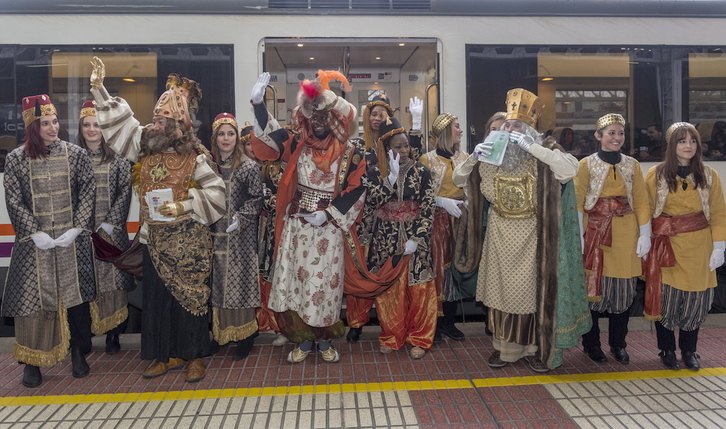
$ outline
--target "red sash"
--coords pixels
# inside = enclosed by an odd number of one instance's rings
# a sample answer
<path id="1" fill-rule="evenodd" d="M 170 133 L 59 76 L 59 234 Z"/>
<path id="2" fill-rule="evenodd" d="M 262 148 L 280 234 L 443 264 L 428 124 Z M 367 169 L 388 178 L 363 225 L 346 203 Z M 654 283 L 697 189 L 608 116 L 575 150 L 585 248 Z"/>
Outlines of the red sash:
<path id="1" fill-rule="evenodd" d="M 671 216 L 665 213 L 652 220 L 652 230 L 653 234 L 652 245 L 645 262 L 642 264 L 646 279 L 644 316 L 650 320 L 657 321 L 661 319 L 660 313 L 661 307 L 662 283 L 662 273 L 661 268 L 676 267 L 676 261 L 669 237 L 677 234 L 696 231 L 707 228 L 709 224 L 703 211 L 677 216 Z"/>
<path id="2" fill-rule="evenodd" d="M 599 198 L 593 208 L 588 211 L 588 222 L 584 237 L 584 268 L 590 271 L 587 275 L 587 295 L 589 299 L 601 297 L 601 278 L 603 270 L 603 251 L 601 246 L 612 247 L 612 218 L 616 216 L 621 217 L 633 212 L 625 196 L 613 197 Z"/>

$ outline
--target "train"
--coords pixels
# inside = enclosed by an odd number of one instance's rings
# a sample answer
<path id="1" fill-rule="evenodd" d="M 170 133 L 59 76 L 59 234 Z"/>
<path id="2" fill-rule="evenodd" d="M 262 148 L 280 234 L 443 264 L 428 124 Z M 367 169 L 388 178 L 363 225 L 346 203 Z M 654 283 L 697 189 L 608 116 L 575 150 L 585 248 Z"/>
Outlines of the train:
<path id="1" fill-rule="evenodd" d="M 622 113 L 628 120 L 628 150 L 637 151 L 649 126 L 663 127 L 680 120 L 703 124 L 702 140 L 716 146 L 726 131 L 726 7 L 722 1 L 588 0 L 189 0 L 147 2 L 142 0 L 65 2 L 56 0 L 25 2 L 1 0 L 0 5 L 0 156 L 14 148 L 22 138 L 21 97 L 46 92 L 56 104 L 67 141 L 73 141 L 77 133 L 77 114 L 83 101 L 91 98 L 89 91 L 90 59 L 98 55 L 107 65 L 106 85 L 112 94 L 127 98 L 141 123 L 150 122 L 153 103 L 164 89 L 167 73 L 178 72 L 200 82 L 204 94 L 195 121 L 200 139 L 209 144 L 213 117 L 224 110 L 235 113 L 241 123 L 253 120 L 248 95 L 260 72 L 269 71 L 272 77 L 267 97 L 268 109 L 284 124 L 289 118 L 300 80 L 314 77 L 318 69 L 339 69 L 348 76 L 354 89 L 342 95 L 361 110 L 370 98 L 386 92 L 404 126 L 411 126 L 407 100 L 417 96 L 425 101 L 424 130 L 439 112 L 451 112 L 466 129 L 469 150 L 480 140 L 487 117 L 504 109 L 505 92 L 512 87 L 524 87 L 538 94 L 546 106 L 538 127 L 543 132 L 570 129 L 575 139 L 591 144 L 595 119 L 606 112 Z M 7 267 L 14 237 L 4 204 L 0 202 L 0 270 Z M 726 165 L 716 148 L 709 162 L 726 178 Z M 129 218 L 131 232 L 138 226 L 138 205 L 132 207 Z M 643 159 L 645 172 L 653 160 Z"/>

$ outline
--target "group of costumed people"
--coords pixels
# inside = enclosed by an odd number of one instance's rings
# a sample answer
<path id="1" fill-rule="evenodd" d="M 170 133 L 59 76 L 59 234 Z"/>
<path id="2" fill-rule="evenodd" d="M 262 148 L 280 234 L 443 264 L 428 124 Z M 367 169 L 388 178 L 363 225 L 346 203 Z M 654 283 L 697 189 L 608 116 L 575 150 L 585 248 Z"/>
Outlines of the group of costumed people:
<path id="1" fill-rule="evenodd" d="M 110 96 L 103 84 L 106 68 L 98 58 L 92 59 L 91 100 L 81 108 L 77 145 L 60 140 L 57 111 L 46 94 L 22 99 L 26 134 L 22 145 L 7 156 L 4 182 L 7 206 L 16 237 L 2 304 L 2 316 L 15 318 L 16 342 L 13 355 L 24 367 L 22 384 L 34 388 L 42 383 L 41 367 L 52 367 L 71 353 L 73 377 L 82 378 L 91 372 L 84 356 L 91 351 L 91 336 L 106 334 L 106 353 L 116 354 L 127 319 L 127 293 L 136 285 L 132 272 L 143 279 L 141 359 L 153 361 L 141 375 L 150 379 L 184 367 L 187 383 L 203 379 L 206 371 L 203 358 L 213 352 L 212 340 L 221 345 L 235 343 L 234 360 L 247 358 L 260 330 L 280 333 L 274 344 L 295 343 L 286 360 L 297 364 L 316 351 L 326 363 L 341 360 L 332 341 L 346 335 L 340 312 L 345 301 L 349 342 L 358 342 L 374 304 L 380 326 L 379 351 L 387 355 L 408 345 L 408 355 L 417 360 L 445 336 L 458 341 L 466 337 L 454 324 L 459 300 L 472 297 L 487 306 L 487 323 L 494 349 L 486 363 L 497 368 L 524 359 L 533 371 L 545 372 L 562 365 L 563 350 L 582 342 L 585 353 L 596 363 L 608 361 L 600 345 L 599 318 L 608 313 L 610 350 L 616 361 L 627 363 L 627 325 L 637 277 L 646 276 L 645 316 L 656 323 L 659 353 L 667 368 L 678 369 L 674 329 L 680 329 L 678 346 L 686 368 L 698 370 L 697 336 L 714 297 L 715 269 L 723 264 L 726 235 L 726 208 L 719 174 L 703 163 L 699 135 L 691 124 L 679 122 L 668 128 L 665 160 L 643 175 L 637 160 L 621 153 L 626 128 L 623 116 L 608 113 L 595 123 L 601 150 L 579 161 L 534 128 L 544 107 L 535 94 L 520 88 L 507 92 L 506 111 L 491 116 L 486 130 L 506 134 L 506 151 L 500 163 L 490 163 L 495 139 L 485 139 L 470 156 L 460 148 L 463 132 L 456 116 L 444 112 L 427 129 L 435 147 L 424 154 L 421 142 L 422 101 L 411 98 L 412 130 L 404 129 L 386 97 L 376 97 L 364 107 L 362 138 L 350 138 L 356 108 L 328 87 L 336 79 L 349 91 L 345 75 L 321 70 L 315 80 L 302 82 L 290 126 L 282 128 L 264 105 L 270 74 L 263 73 L 251 90 L 254 124 L 241 127 L 231 112 L 215 116 L 210 153 L 195 136 L 191 119 L 202 90 L 195 81 L 173 74 L 154 108 L 152 124 L 141 126 L 125 99 Z M 125 225 L 134 188 L 141 206 L 139 231 L 130 245 Z M 113 245 L 113 257 L 102 257 L 104 243 Z"/>

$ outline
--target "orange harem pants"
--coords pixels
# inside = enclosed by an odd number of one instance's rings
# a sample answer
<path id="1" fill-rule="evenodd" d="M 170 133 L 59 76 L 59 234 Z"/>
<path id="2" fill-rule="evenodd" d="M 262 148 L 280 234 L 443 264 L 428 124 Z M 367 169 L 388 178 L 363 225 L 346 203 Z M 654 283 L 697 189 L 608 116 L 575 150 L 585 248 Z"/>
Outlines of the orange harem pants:
<path id="1" fill-rule="evenodd" d="M 261 331 L 273 331 L 276 333 L 281 333 L 273 311 L 268 308 L 268 303 L 271 291 L 271 283 L 263 278 L 261 274 L 259 279 L 261 302 L 261 307 L 257 308 L 257 317 L 258 329 Z"/>
<path id="2" fill-rule="evenodd" d="M 390 347 L 394 350 L 401 349 L 405 343 L 425 349 L 431 349 L 436 328 L 438 301 L 434 281 L 408 286 L 408 273 L 406 272 L 399 280 L 384 293 L 375 298 L 378 319 L 382 332 L 379 337 L 380 344 Z"/>
<path id="3" fill-rule="evenodd" d="M 354 328 L 360 328 L 369 322 L 370 318 L 370 313 L 375 299 L 368 299 L 358 298 L 351 295 L 346 295 L 346 322 L 349 327 Z"/>

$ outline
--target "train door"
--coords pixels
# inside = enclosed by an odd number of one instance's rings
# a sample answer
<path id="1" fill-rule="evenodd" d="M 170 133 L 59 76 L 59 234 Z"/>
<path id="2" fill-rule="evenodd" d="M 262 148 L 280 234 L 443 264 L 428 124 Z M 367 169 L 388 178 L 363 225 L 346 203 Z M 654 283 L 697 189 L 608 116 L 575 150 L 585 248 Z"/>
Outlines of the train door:
<path id="1" fill-rule="evenodd" d="M 355 105 L 358 111 L 357 129 L 351 135 L 362 135 L 362 114 L 364 106 L 376 95 L 384 93 L 389 97 L 396 116 L 406 128 L 411 127 L 411 118 L 408 112 L 409 98 L 416 97 L 423 99 L 427 108 L 422 128 L 428 129 L 426 120 L 432 121 L 439 111 L 439 90 L 438 86 L 440 43 L 435 39 L 389 38 L 374 39 L 322 38 L 265 38 L 260 43 L 264 70 L 271 74 L 270 89 L 267 94 L 268 108 L 276 117 L 281 124 L 288 123 L 295 104 L 300 82 L 305 79 L 314 79 L 319 69 L 339 70 L 347 76 L 353 88 L 350 92 L 344 94 L 338 84 L 331 85 L 331 89 Z"/>

